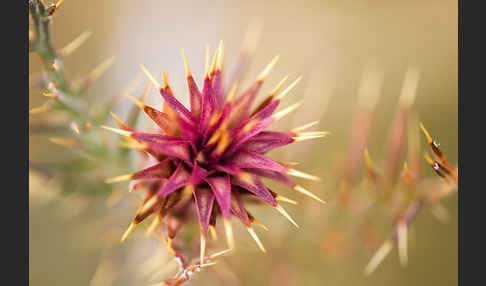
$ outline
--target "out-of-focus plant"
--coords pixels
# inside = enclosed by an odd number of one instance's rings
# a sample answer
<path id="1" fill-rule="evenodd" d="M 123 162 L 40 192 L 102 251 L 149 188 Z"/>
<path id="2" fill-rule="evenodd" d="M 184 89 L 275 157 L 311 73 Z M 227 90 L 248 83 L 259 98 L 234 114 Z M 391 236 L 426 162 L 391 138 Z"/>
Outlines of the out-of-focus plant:
<path id="1" fill-rule="evenodd" d="M 99 125 L 105 122 L 109 116 L 109 112 L 119 101 L 121 97 L 117 96 L 110 98 L 103 103 L 91 106 L 85 95 L 87 90 L 108 68 L 113 63 L 114 57 L 110 57 L 97 66 L 87 75 L 72 82 L 66 75 L 63 59 L 71 54 L 89 38 L 91 31 L 86 31 L 62 49 L 56 49 L 52 43 L 50 27 L 52 19 L 59 10 L 63 1 L 59 1 L 55 4 L 47 5 L 42 1 L 36 0 L 29 0 L 29 52 L 38 54 L 43 66 L 43 72 L 30 76 L 31 88 L 39 89 L 41 94 L 46 97 L 46 101 L 43 105 L 31 109 L 29 113 L 33 116 L 43 116 L 43 119 L 30 126 L 30 132 L 45 134 L 62 132 L 66 137 L 50 137 L 49 140 L 53 143 L 70 149 L 74 154 L 73 158 L 60 160 L 50 163 L 30 162 L 30 168 L 48 176 L 55 176 L 62 180 L 62 192 L 79 192 L 85 194 L 109 194 L 112 190 L 112 186 L 104 182 L 103 169 L 112 168 L 122 171 L 128 171 L 130 158 L 126 151 L 110 147 L 110 143 L 100 131 Z M 127 87 L 123 93 L 132 88 L 136 83 L 135 79 Z M 63 122 L 48 119 L 61 116 Z"/>
<path id="2" fill-rule="evenodd" d="M 435 156 L 434 160 L 427 155 L 426 160 L 442 178 L 432 179 L 425 177 L 421 168 L 423 158 L 420 152 L 419 127 L 417 116 L 412 109 L 419 80 L 419 71 L 415 68 L 409 68 L 406 73 L 397 109 L 390 127 L 390 132 L 386 142 L 383 169 L 379 168 L 372 160 L 367 148 L 371 133 L 373 112 L 380 90 L 384 72 L 376 68 L 366 69 L 359 92 L 359 98 L 349 140 L 347 156 L 337 174 L 338 206 L 332 210 L 339 219 L 327 226 L 325 241 L 326 251 L 340 251 L 349 257 L 350 250 L 367 249 L 378 249 L 365 269 L 365 274 L 371 274 L 383 259 L 387 256 L 397 243 L 401 265 L 406 265 L 408 260 L 407 251 L 407 231 L 419 211 L 429 206 L 439 218 L 443 218 L 445 211 L 439 201 L 457 191 L 457 168 L 453 168 L 424 127 L 420 125 Z M 379 248 L 377 228 L 381 228 L 384 222 L 393 221 L 391 236 Z M 352 236 L 360 238 L 354 241 L 349 237 L 339 234 L 339 226 L 351 231 Z M 364 163 L 367 182 L 367 186 L 363 186 L 360 175 Z M 339 243 L 331 243 L 338 238 Z"/>

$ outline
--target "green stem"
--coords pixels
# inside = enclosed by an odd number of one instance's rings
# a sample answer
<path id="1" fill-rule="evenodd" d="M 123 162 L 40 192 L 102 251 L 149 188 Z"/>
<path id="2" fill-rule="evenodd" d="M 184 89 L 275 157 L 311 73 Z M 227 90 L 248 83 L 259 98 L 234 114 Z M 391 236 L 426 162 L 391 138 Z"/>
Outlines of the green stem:
<path id="1" fill-rule="evenodd" d="M 58 69 L 53 69 L 52 64 L 57 60 L 57 53 L 53 47 L 51 42 L 49 30 L 50 16 L 48 11 L 44 5 L 38 0 L 31 0 L 29 3 L 29 8 L 34 21 L 36 35 L 36 39 L 32 47 L 39 55 L 47 72 L 50 79 L 56 83 L 56 86 L 59 91 L 68 96 L 73 96 L 78 95 L 68 82 L 65 76 L 62 65 L 59 64 Z"/>
<path id="2" fill-rule="evenodd" d="M 38 0 L 29 0 L 29 9 L 33 20 L 35 32 L 35 39 L 29 46 L 29 50 L 38 54 L 47 73 L 48 81 L 53 83 L 57 91 L 65 98 L 78 98 L 82 93 L 75 89 L 70 82 L 66 78 L 62 62 L 52 44 L 49 28 L 49 25 L 51 21 L 50 9 L 46 8 L 42 2 Z M 66 102 L 56 101 L 56 108 L 70 112 L 75 118 L 82 122 L 86 122 L 85 113 L 77 107 Z M 77 100 L 69 100 L 73 102 Z"/>

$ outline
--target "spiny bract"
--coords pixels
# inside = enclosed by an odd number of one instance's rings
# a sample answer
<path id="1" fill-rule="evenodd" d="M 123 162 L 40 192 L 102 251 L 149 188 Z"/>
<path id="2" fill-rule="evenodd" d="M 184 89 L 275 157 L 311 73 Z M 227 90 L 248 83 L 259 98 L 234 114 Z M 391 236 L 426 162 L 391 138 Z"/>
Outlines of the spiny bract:
<path id="1" fill-rule="evenodd" d="M 318 178 L 288 167 L 292 164 L 281 164 L 263 155 L 272 149 L 298 141 L 326 136 L 326 132 L 303 132 L 318 122 L 313 122 L 288 132 L 263 131 L 271 124 L 296 108 L 300 104 L 295 104 L 279 112 L 274 113 L 282 98 L 296 85 L 300 78 L 291 83 L 287 88 L 280 92 L 287 77 L 283 79 L 269 95 L 254 109 L 249 110 L 265 78 L 277 61 L 278 56 L 273 59 L 248 89 L 236 96 L 236 83 L 227 91 L 223 84 L 223 45 L 221 41 L 209 68 L 209 48 L 206 46 L 206 63 L 203 87 L 201 92 L 191 74 L 184 52 L 183 53 L 190 99 L 190 111 L 177 100 L 168 84 L 166 75 L 164 72 L 164 86 L 160 85 L 142 65 L 141 67 L 150 80 L 158 89 L 164 100 L 163 112 L 146 105 L 134 97 L 130 97 L 161 129 L 161 134 L 153 134 L 136 131 L 122 123 L 115 115 L 114 117 L 122 129 L 103 127 L 127 137 L 138 147 L 154 157 L 159 163 L 135 173 L 108 179 L 107 182 L 116 182 L 126 180 L 136 180 L 131 189 L 143 187 L 148 190 L 146 198 L 122 240 L 133 230 L 134 226 L 152 214 L 157 214 L 148 231 L 151 232 L 163 221 L 168 237 L 169 246 L 177 232 L 194 210 L 193 203 L 199 218 L 201 239 L 200 243 L 200 264 L 204 264 L 206 237 L 209 229 L 213 232 L 217 217 L 222 216 L 229 247 L 233 248 L 233 236 L 230 221 L 231 214 L 237 217 L 247 229 L 262 251 L 266 251 L 251 227 L 251 223 L 262 226 L 246 209 L 244 203 L 253 197 L 272 206 L 293 223 L 297 225 L 277 201 L 294 202 L 271 191 L 261 181 L 260 177 L 266 177 L 282 183 L 323 203 L 323 201 L 302 187 L 291 181 L 286 175 L 296 176 L 308 179 Z"/>

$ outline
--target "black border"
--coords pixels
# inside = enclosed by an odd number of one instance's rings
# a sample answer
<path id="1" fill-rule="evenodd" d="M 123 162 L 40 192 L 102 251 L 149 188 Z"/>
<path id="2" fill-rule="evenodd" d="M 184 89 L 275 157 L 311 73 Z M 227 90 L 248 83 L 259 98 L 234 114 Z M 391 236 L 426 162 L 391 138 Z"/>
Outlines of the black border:
<path id="1" fill-rule="evenodd" d="M 2 17 L 0 17 L 0 26 L 2 30 L 2 73 L 1 77 L 2 87 L 2 99 L 0 117 L 2 135 L 1 162 L 2 170 L 1 175 L 2 189 L 1 209 L 2 221 L 2 243 L 3 253 L 2 258 L 4 267 L 2 273 L 6 275 L 2 279 L 2 284 L 19 285 L 28 285 L 29 281 L 28 270 L 29 266 L 28 253 L 29 245 L 28 240 L 29 236 L 28 177 L 28 94 L 29 55 L 28 46 L 28 1 L 2 1 Z"/>

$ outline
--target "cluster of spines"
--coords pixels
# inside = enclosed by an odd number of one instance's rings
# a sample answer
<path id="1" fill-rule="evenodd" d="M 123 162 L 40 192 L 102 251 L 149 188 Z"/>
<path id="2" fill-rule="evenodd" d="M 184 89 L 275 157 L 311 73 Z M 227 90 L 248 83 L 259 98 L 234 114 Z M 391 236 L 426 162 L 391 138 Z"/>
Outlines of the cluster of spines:
<path id="1" fill-rule="evenodd" d="M 201 229 L 200 260 L 203 265 L 207 231 L 214 232 L 211 226 L 211 210 L 215 199 L 219 205 L 223 219 L 228 244 L 232 249 L 234 245 L 231 225 L 229 221 L 230 211 L 244 223 L 248 231 L 261 250 L 266 251 L 251 226 L 252 223 L 266 228 L 245 210 L 238 193 L 240 188 L 248 191 L 271 205 L 297 227 L 296 223 L 276 201 L 295 203 L 294 201 L 277 194 L 265 187 L 258 177 L 266 177 L 280 182 L 305 195 L 324 203 L 320 198 L 288 179 L 285 175 L 294 176 L 314 180 L 319 178 L 291 168 L 289 164 L 280 164 L 266 157 L 262 153 L 295 142 L 324 137 L 328 132 L 304 132 L 318 122 L 313 122 L 286 132 L 264 131 L 269 125 L 297 108 L 301 103 L 292 105 L 279 112 L 273 113 L 280 102 L 300 80 L 300 76 L 286 88 L 281 91 L 287 77 L 280 81 L 270 94 L 250 113 L 250 108 L 264 80 L 279 58 L 275 57 L 264 69 L 249 88 L 237 97 L 235 83 L 225 94 L 222 79 L 224 46 L 221 42 L 209 66 L 209 47 L 206 48 L 206 62 L 203 89 L 199 90 L 192 76 L 184 51 L 182 53 L 185 67 L 190 98 L 190 110 L 186 109 L 174 96 L 168 82 L 167 73 L 163 72 L 163 86 L 158 82 L 145 67 L 141 66 L 142 70 L 164 98 L 164 111 L 159 111 L 129 94 L 129 98 L 161 128 L 163 135 L 138 132 L 126 125 L 112 113 L 121 130 L 106 126 L 102 127 L 129 138 L 135 147 L 157 156 L 157 152 L 181 162 L 171 175 L 157 173 L 169 159 L 164 159 L 155 165 L 135 173 L 107 179 L 108 183 L 130 180 L 155 179 L 167 180 L 160 193 L 147 200 L 138 212 L 144 215 L 164 197 L 179 189 L 185 194 L 193 194 L 200 221 Z M 140 220 L 134 220 L 122 238 L 123 241 Z M 203 179 L 209 186 L 209 192 L 196 187 Z M 149 229 L 151 233 L 160 222 L 161 217 L 157 216 Z M 223 176 L 208 177 L 217 172 L 227 173 Z M 192 173 L 184 169 L 183 164 L 191 165 Z M 205 170 L 201 164 L 210 166 L 211 170 Z M 177 130 L 181 136 L 165 135 L 172 134 Z M 229 190 L 229 196 L 221 194 Z M 225 158 L 231 158 L 219 164 Z"/>

